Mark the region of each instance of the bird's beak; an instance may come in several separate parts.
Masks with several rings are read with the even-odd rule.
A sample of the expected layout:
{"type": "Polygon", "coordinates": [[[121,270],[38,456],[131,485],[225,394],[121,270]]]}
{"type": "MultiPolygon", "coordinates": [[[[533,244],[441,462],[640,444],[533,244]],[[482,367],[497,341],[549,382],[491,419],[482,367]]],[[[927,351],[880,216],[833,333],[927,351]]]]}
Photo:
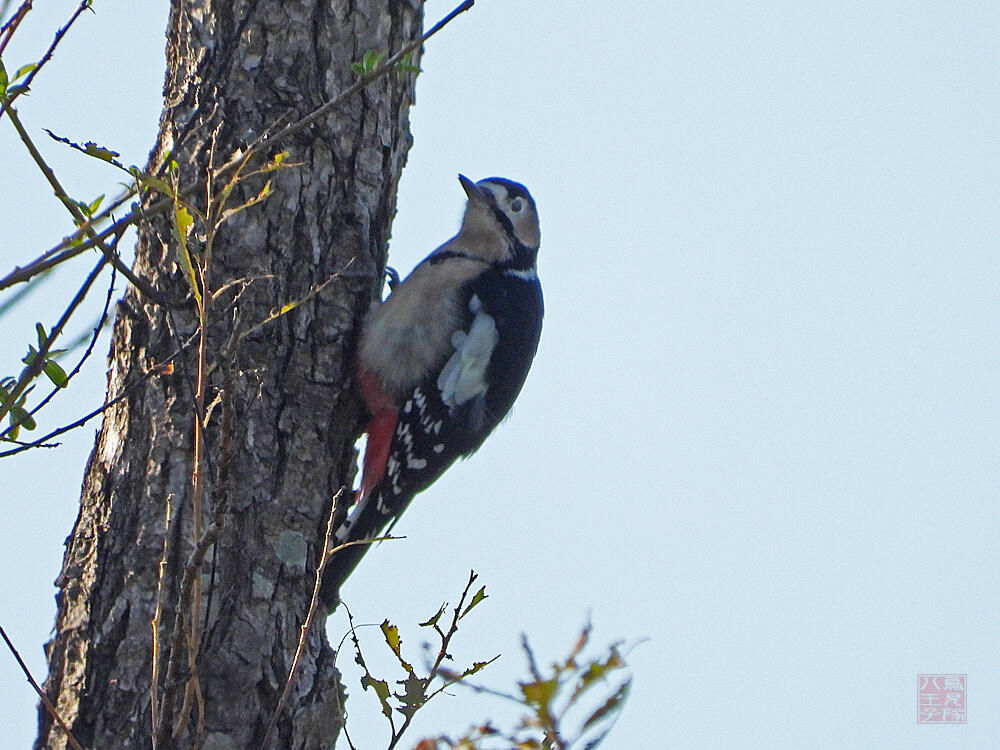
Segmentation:
{"type": "Polygon", "coordinates": [[[476,185],[473,181],[459,173],[458,178],[466,194],[470,201],[482,202],[486,201],[488,197],[485,190],[476,185]]]}

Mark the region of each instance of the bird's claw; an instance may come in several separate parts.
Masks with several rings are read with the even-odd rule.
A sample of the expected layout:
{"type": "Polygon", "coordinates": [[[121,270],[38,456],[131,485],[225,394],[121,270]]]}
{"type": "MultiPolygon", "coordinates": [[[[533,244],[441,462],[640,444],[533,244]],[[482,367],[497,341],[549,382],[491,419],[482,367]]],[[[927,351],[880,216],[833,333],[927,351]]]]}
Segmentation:
{"type": "Polygon", "coordinates": [[[396,286],[400,283],[400,276],[397,270],[393,267],[387,266],[385,270],[387,281],[390,291],[394,290],[396,286]]]}

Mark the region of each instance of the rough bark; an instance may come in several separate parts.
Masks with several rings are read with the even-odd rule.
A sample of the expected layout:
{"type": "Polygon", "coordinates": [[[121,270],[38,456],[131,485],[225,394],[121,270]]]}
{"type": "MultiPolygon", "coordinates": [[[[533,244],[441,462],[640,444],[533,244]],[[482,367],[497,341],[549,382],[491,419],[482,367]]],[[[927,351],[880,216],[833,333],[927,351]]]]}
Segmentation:
{"type": "MultiPolygon", "coordinates": [[[[397,185],[409,146],[408,107],[412,103],[413,75],[384,77],[347,101],[329,117],[281,145],[300,166],[274,173],[270,198],[225,223],[215,244],[211,288],[242,278],[214,303],[207,349],[212,369],[207,403],[225,386],[228,395],[212,409],[208,421],[204,529],[220,511],[223,526],[201,569],[203,635],[197,661],[205,707],[203,749],[258,748],[283,686],[307,609],[331,497],[350,476],[359,414],[347,361],[358,320],[380,287],[397,185]],[[231,364],[219,360],[235,325],[245,329],[339,272],[317,296],[245,338],[231,364]]],[[[159,568],[163,558],[163,614],[159,628],[161,697],[180,583],[192,552],[193,393],[197,364],[193,343],[171,361],[175,368],[146,380],[106,414],[85,474],[78,520],[68,541],[59,587],[56,632],[47,649],[50,672],[44,688],[78,740],[87,748],[151,748],[151,698],[152,632],[159,568]]],[[[421,2],[354,0],[297,0],[275,3],[173,0],[168,35],[165,107],[149,168],[156,171],[171,151],[184,184],[204,177],[213,143],[217,163],[284,117],[301,118],[357,79],[350,66],[368,50],[394,51],[421,32],[421,2]]],[[[130,290],[117,310],[107,393],[114,397],[174,354],[197,331],[197,318],[177,258],[171,222],[160,216],[141,226],[135,268],[169,300],[189,299],[167,311],[130,290]]],[[[340,729],[339,680],[322,627],[314,627],[273,748],[331,748],[340,729]]],[[[64,748],[67,739],[42,710],[36,748],[64,748]]],[[[165,745],[190,748],[198,742],[195,710],[186,731],[165,745]]],[[[263,179],[237,188],[236,202],[257,194],[263,179]]],[[[178,682],[183,689],[188,657],[181,648],[178,682]]]]}

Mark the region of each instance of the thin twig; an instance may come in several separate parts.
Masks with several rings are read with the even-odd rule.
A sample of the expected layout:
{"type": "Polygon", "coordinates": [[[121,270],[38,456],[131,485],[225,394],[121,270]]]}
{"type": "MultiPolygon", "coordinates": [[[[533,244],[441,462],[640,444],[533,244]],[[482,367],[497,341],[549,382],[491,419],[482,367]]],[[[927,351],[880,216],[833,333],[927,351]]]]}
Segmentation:
{"type": "Polygon", "coordinates": [[[37,694],[49,714],[59,725],[65,733],[68,741],[75,750],[83,750],[82,746],[76,739],[47,696],[42,690],[34,679],[29,670],[1,625],[0,627],[0,635],[15,658],[26,678],[37,694]]]}
{"type": "Polygon", "coordinates": [[[122,235],[127,230],[128,226],[121,226],[115,234],[115,240],[110,246],[103,242],[96,242],[95,244],[117,271],[121,273],[144,297],[158,305],[165,306],[169,304],[165,297],[153,287],[150,282],[134,273],[130,267],[121,258],[117,250],[118,245],[122,235]]]}
{"type": "Polygon", "coordinates": [[[20,446],[26,449],[33,448],[45,448],[49,449],[53,448],[60,447],[62,443],[38,443],[37,441],[29,442],[13,439],[8,437],[2,440],[3,443],[11,443],[9,444],[20,446]]]}
{"type": "MultiPolygon", "coordinates": [[[[348,616],[349,628],[349,634],[359,657],[361,654],[361,649],[359,640],[356,634],[356,629],[353,619],[353,615],[348,607],[344,605],[348,616]]],[[[356,750],[348,732],[346,721],[342,721],[342,726],[344,733],[348,740],[351,750],[356,750]]],[[[345,635],[338,646],[336,654],[339,654],[342,649],[344,641],[348,635],[345,635]]],[[[339,694],[338,697],[338,708],[341,717],[347,717],[342,707],[339,703],[339,694]]],[[[390,727],[394,727],[391,716],[389,718],[390,727]]]]}
{"type": "MultiPolygon", "coordinates": [[[[34,261],[23,268],[17,267],[0,281],[0,290],[28,280],[39,273],[81,253],[115,232],[132,225],[144,218],[149,218],[163,213],[173,206],[174,198],[167,196],[144,208],[140,207],[128,213],[113,225],[78,245],[72,245],[86,235],[91,226],[105,220],[111,214],[109,209],[101,212],[85,225],[34,261]]],[[[332,99],[301,119],[291,124],[268,139],[259,141],[274,146],[327,114],[346,99],[385,75],[392,72],[399,60],[423,44],[461,13],[472,8],[475,0],[466,0],[422,36],[408,44],[383,64],[332,99]]],[[[257,149],[250,149],[217,170],[211,177],[216,179],[226,176],[243,165],[257,149]]],[[[183,197],[204,188],[204,179],[178,191],[183,197]]]]}
{"type": "MultiPolygon", "coordinates": [[[[425,679],[425,686],[429,686],[437,676],[444,659],[449,657],[448,647],[452,638],[458,630],[458,623],[461,619],[465,601],[473,584],[478,577],[474,571],[470,571],[470,576],[466,586],[453,613],[452,621],[447,633],[442,634],[440,630],[435,626],[441,636],[441,646],[434,663],[425,679]]],[[[415,710],[406,713],[404,721],[398,731],[394,730],[392,738],[386,750],[394,750],[416,714],[415,710]]]]}
{"type": "Polygon", "coordinates": [[[35,283],[26,285],[7,297],[0,305],[0,316],[2,316],[19,304],[26,298],[33,293],[47,281],[53,277],[48,274],[41,274],[37,279],[35,283]]]}
{"type": "Polygon", "coordinates": [[[137,223],[144,213],[141,209],[133,210],[121,220],[115,220],[113,214],[119,207],[137,194],[138,186],[127,189],[88,222],[90,227],[95,227],[107,219],[112,219],[112,225],[96,234],[93,239],[84,240],[83,237],[87,235],[86,226],[80,227],[71,235],[65,238],[57,245],[44,252],[34,261],[24,268],[16,266],[9,274],[0,281],[0,290],[18,283],[23,283],[36,275],[97,245],[109,236],[122,233],[132,225],[137,223]],[[61,252],[65,253],[55,258],[51,257],[61,252]],[[67,245],[70,252],[66,253],[67,245]]]}
{"type": "Polygon", "coordinates": [[[4,24],[0,30],[0,35],[3,35],[0,39],[0,56],[2,54],[17,28],[23,19],[32,8],[33,0],[24,0],[10,20],[4,24]]]}
{"type": "MultiPolygon", "coordinates": [[[[84,299],[106,263],[106,259],[102,257],[88,276],[57,323],[48,334],[45,341],[41,343],[39,349],[31,363],[22,372],[15,386],[10,390],[6,403],[0,405],[0,422],[4,419],[33,379],[41,373],[53,343],[61,333],[69,318],[84,299]]],[[[0,433],[1,438],[14,428],[10,427],[0,433]]]]}
{"type": "MultiPolygon", "coordinates": [[[[211,268],[211,247],[216,227],[208,226],[204,258],[196,265],[203,294],[197,295],[198,309],[198,338],[196,384],[194,396],[194,436],[191,484],[192,535],[195,540],[201,537],[203,507],[205,450],[205,394],[207,387],[207,344],[211,295],[208,287],[211,268]]],[[[199,629],[201,597],[201,576],[197,575],[192,581],[190,611],[183,613],[185,619],[188,661],[188,675],[182,704],[173,733],[175,739],[183,735],[186,729],[192,702],[196,699],[198,680],[197,658],[199,651],[199,629]]],[[[206,187],[208,205],[212,206],[211,182],[206,187]]],[[[214,139],[213,135],[209,166],[214,158],[214,139]]]]}
{"type": "Polygon", "coordinates": [[[164,373],[164,368],[183,350],[179,349],[172,354],[160,364],[152,368],[122,390],[118,395],[101,406],[72,423],[59,428],[33,442],[21,444],[18,448],[0,452],[0,458],[11,456],[32,448],[42,447],[45,442],[57,436],[82,426],[91,419],[101,414],[129,396],[132,391],[155,375],[164,373]]]}
{"type": "Polygon", "coordinates": [[[471,9],[475,0],[465,0],[422,36],[407,44],[369,74],[360,77],[358,81],[334,98],[300,119],[284,128],[267,141],[271,145],[301,131],[326,115],[345,99],[393,71],[398,63],[407,55],[411,53],[436,34],[461,13],[471,9]]]}
{"type": "MultiPolygon", "coordinates": [[[[97,246],[109,261],[145,295],[158,304],[164,304],[164,299],[148,283],[136,276],[120,258],[117,253],[103,242],[94,228],[95,218],[86,216],[65,190],[52,169],[47,163],[28,133],[15,109],[9,107],[6,111],[11,122],[30,155],[57,196],[70,213],[79,228],[77,234],[89,236],[92,245],[97,246]]],[[[112,227],[118,227],[117,231],[110,233],[119,235],[124,232],[128,225],[121,225],[118,221],[112,227]]],[[[51,267],[54,263],[42,264],[41,269],[51,267]]],[[[63,254],[64,260],[78,253],[63,254]]],[[[0,91],[0,103],[7,101],[0,91]]],[[[73,249],[81,251],[85,243],[73,249]]]]}
{"type": "Polygon", "coordinates": [[[246,338],[265,326],[320,294],[330,283],[342,276],[353,263],[354,258],[350,258],[345,265],[343,270],[335,272],[322,282],[313,286],[300,298],[283,304],[279,307],[271,310],[266,317],[235,336],[234,346],[238,345],[246,338]]]}
{"type": "Polygon", "coordinates": [[[87,360],[90,356],[103,329],[107,318],[113,293],[116,276],[116,269],[112,266],[112,274],[103,310],[98,322],[94,328],[87,347],[77,364],[70,372],[61,386],[56,387],[29,412],[32,416],[40,411],[57,393],[65,388],[68,384],[80,371],[87,360]]]}
{"type": "Polygon", "coordinates": [[[164,583],[168,559],[171,548],[170,542],[171,538],[172,507],[175,496],[172,492],[167,498],[165,512],[163,551],[158,567],[155,610],[152,622],[152,654],[150,695],[151,699],[151,721],[153,744],[153,750],[157,750],[156,739],[160,722],[158,711],[159,707],[159,682],[160,642],[159,633],[164,603],[164,583]]]}
{"type": "Polygon", "coordinates": [[[282,693],[279,699],[260,746],[260,750],[264,750],[268,748],[277,723],[293,687],[299,663],[306,646],[308,633],[311,627],[318,604],[322,581],[323,573],[330,555],[329,545],[334,529],[334,522],[341,501],[345,493],[345,488],[341,487],[333,498],[326,528],[320,559],[317,566],[314,587],[305,620],[302,625],[297,646],[282,693]]]}
{"type": "Polygon", "coordinates": [[[20,85],[22,88],[14,93],[7,101],[0,101],[0,117],[22,92],[27,91],[35,77],[51,58],[56,48],[70,28],[81,14],[86,10],[91,9],[91,0],[81,0],[80,4],[66,24],[58,30],[51,44],[34,68],[20,85]]]}
{"type": "MultiPolygon", "coordinates": [[[[122,232],[142,218],[142,212],[137,210],[131,212],[105,229],[98,232],[91,238],[80,242],[80,244],[72,244],[86,233],[83,228],[79,229],[56,246],[45,252],[37,259],[23,268],[17,266],[6,276],[0,280],[0,291],[18,283],[26,282],[35,276],[100,244],[109,237],[122,232]],[[63,250],[67,245],[71,245],[68,250],[63,250]],[[62,249],[62,253],[57,255],[62,249]]],[[[105,217],[97,217],[88,223],[92,225],[105,217]]]]}
{"type": "Polygon", "coordinates": [[[161,747],[168,739],[170,719],[176,699],[180,653],[185,636],[184,626],[193,591],[195,581],[200,574],[200,569],[207,551],[216,540],[222,528],[223,520],[221,514],[216,514],[216,518],[196,545],[185,567],[169,647],[169,658],[164,683],[164,689],[159,712],[159,726],[154,737],[154,746],[161,747]]]}

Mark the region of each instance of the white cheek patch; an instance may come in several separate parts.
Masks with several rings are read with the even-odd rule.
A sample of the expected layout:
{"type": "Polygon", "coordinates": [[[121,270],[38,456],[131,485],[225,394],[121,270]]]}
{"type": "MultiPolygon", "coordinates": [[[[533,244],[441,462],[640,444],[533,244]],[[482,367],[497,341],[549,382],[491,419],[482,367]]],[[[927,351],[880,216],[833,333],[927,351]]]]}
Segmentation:
{"type": "Polygon", "coordinates": [[[453,334],[451,342],[455,350],[440,373],[437,382],[443,403],[451,409],[458,407],[477,397],[481,396],[487,392],[486,372],[499,337],[494,319],[482,309],[482,303],[476,295],[470,302],[470,309],[475,315],[468,332],[459,330],[453,334]]]}

